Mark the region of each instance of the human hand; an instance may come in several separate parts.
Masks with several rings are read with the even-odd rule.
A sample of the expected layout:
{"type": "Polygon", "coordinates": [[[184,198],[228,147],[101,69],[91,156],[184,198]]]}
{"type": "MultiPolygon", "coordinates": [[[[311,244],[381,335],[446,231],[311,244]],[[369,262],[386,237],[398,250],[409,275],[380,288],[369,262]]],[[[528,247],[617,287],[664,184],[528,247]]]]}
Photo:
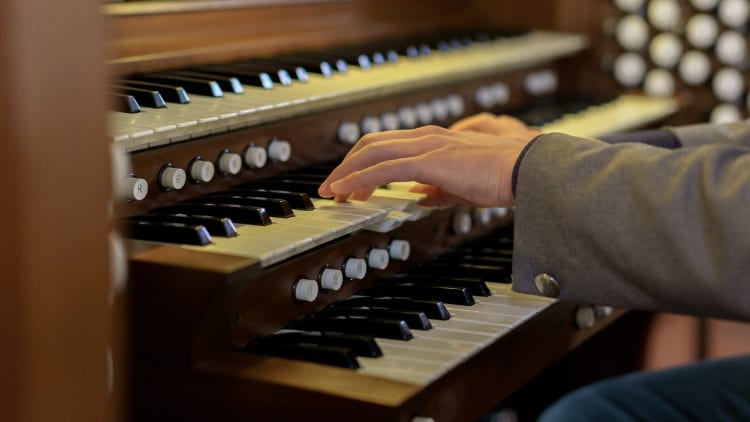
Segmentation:
{"type": "Polygon", "coordinates": [[[339,201],[350,199],[366,200],[378,186],[397,181],[415,181],[422,184],[412,190],[427,194],[427,198],[420,203],[424,205],[441,205],[462,202],[484,207],[512,205],[514,201],[511,182],[513,168],[518,157],[526,144],[538,134],[518,121],[505,116],[493,119],[491,115],[481,115],[459,122],[454,126],[465,130],[447,129],[436,126],[428,126],[415,129],[373,133],[365,135],[349,152],[342,162],[320,186],[319,193],[324,197],[334,197],[339,201]]]}

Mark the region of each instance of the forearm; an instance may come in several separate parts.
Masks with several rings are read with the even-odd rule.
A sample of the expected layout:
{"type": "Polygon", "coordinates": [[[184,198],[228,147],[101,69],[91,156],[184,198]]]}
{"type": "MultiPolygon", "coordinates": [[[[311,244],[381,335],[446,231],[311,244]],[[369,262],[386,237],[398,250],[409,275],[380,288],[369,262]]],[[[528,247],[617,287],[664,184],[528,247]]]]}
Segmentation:
{"type": "Polygon", "coordinates": [[[538,294],[533,278],[541,273],[550,273],[560,284],[560,298],[587,303],[714,315],[750,319],[750,275],[750,229],[748,207],[750,198],[750,150],[737,145],[709,146],[671,150],[643,145],[612,145],[556,134],[540,136],[528,150],[519,166],[517,173],[514,263],[514,290],[538,294]]]}

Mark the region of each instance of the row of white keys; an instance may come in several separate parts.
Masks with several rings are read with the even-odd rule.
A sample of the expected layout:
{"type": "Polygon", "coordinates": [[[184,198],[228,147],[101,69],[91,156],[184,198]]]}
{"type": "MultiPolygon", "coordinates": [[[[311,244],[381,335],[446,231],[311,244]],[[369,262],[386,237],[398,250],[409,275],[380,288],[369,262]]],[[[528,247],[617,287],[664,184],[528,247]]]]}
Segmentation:
{"type": "Polygon", "coordinates": [[[307,211],[303,210],[295,210],[295,216],[287,218],[272,218],[272,225],[260,226],[237,224],[237,237],[225,238],[213,237],[212,244],[204,246],[182,246],[188,248],[211,252],[250,257],[260,260],[262,266],[269,266],[288,258],[306,251],[334,239],[378,223],[387,218],[388,214],[397,207],[393,204],[385,204],[374,202],[353,201],[346,203],[337,203],[331,200],[314,199],[315,209],[307,211]]]}
{"type": "Polygon", "coordinates": [[[613,101],[600,105],[591,107],[581,112],[564,115],[559,119],[542,126],[541,130],[547,133],[558,132],[585,137],[594,137],[629,129],[636,127],[641,127],[669,116],[678,110],[678,102],[674,98],[652,97],[637,95],[623,95],[613,101]]]}
{"type": "Polygon", "coordinates": [[[358,371],[364,374],[390,379],[406,381],[420,385],[425,385],[456,366],[500,337],[514,327],[519,325],[548,306],[553,300],[514,293],[510,291],[510,286],[496,283],[488,283],[493,296],[487,297],[475,297],[477,304],[470,306],[447,305],[451,315],[451,319],[444,321],[431,320],[434,329],[428,331],[412,330],[414,337],[411,341],[402,341],[387,339],[376,339],[384,354],[382,358],[358,358],[361,367],[358,371]]]}

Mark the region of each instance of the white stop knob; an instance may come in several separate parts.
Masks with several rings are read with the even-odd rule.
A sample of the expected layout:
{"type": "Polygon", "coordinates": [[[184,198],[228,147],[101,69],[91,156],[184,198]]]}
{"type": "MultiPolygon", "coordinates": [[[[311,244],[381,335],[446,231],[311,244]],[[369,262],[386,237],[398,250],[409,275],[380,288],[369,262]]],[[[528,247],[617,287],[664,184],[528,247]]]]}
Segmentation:
{"type": "Polygon", "coordinates": [[[618,22],[615,31],[615,37],[620,45],[625,49],[630,50],[639,50],[645,46],[649,37],[649,28],[647,23],[640,15],[632,14],[624,17],[618,22]]]}
{"type": "Polygon", "coordinates": [[[459,212],[453,215],[451,228],[452,227],[454,234],[463,235],[467,234],[472,230],[472,225],[471,216],[467,213],[463,212],[459,212]]]}
{"type": "Polygon", "coordinates": [[[577,327],[580,329],[586,329],[591,328],[595,325],[596,319],[596,314],[593,306],[579,306],[576,311],[575,319],[577,327]]]}
{"type": "Polygon", "coordinates": [[[244,161],[247,166],[251,168],[262,168],[266,165],[268,157],[267,153],[265,149],[258,146],[251,145],[247,147],[244,153],[244,161]]]}
{"type": "Polygon", "coordinates": [[[365,116],[361,122],[361,130],[363,134],[379,132],[382,131],[382,127],[380,119],[376,117],[372,116],[365,116]]]}
{"type": "Polygon", "coordinates": [[[325,289],[330,290],[337,291],[342,287],[343,281],[343,275],[341,271],[337,269],[327,268],[322,271],[320,275],[320,279],[321,287],[325,289]]]}
{"type": "Polygon", "coordinates": [[[143,200],[147,196],[148,190],[148,183],[145,179],[133,177],[128,177],[124,182],[124,195],[123,195],[126,200],[134,200],[138,201],[143,200]]]}
{"type": "Polygon", "coordinates": [[[449,109],[450,116],[455,118],[460,117],[464,114],[465,109],[465,105],[464,100],[462,96],[457,94],[453,94],[446,97],[446,103],[449,109]]]}
{"type": "Polygon", "coordinates": [[[411,107],[407,106],[403,106],[398,109],[397,112],[402,127],[407,128],[413,128],[417,126],[418,122],[418,118],[415,110],[411,107]]]}
{"type": "Polygon", "coordinates": [[[219,169],[222,173],[227,174],[236,175],[241,171],[243,163],[242,158],[239,154],[235,153],[223,153],[220,157],[218,161],[218,165],[219,169]]]}
{"type": "Polygon", "coordinates": [[[381,124],[383,130],[395,130],[399,129],[400,125],[399,117],[395,113],[391,112],[384,112],[381,116],[381,124]]]}
{"type": "Polygon", "coordinates": [[[720,124],[737,122],[741,120],[741,115],[740,111],[737,107],[732,104],[719,104],[711,112],[709,120],[711,123],[720,124]]]}
{"type": "Polygon", "coordinates": [[[614,74],[616,79],[623,85],[627,87],[634,87],[641,83],[645,75],[646,69],[646,64],[642,57],[635,53],[624,53],[617,58],[614,64],[614,74]]]}
{"type": "Polygon", "coordinates": [[[337,132],[338,138],[340,142],[347,144],[353,144],[357,142],[361,135],[359,127],[356,123],[349,121],[344,121],[340,123],[337,132]]]}
{"type": "Polygon", "coordinates": [[[678,68],[680,76],[688,85],[699,85],[705,82],[709,77],[711,73],[711,63],[707,55],[699,51],[692,50],[686,53],[682,58],[678,68]]]}
{"type": "Polygon", "coordinates": [[[620,10],[627,12],[635,12],[643,6],[645,0],[614,0],[615,4],[617,5],[620,10]]]}
{"type": "Polygon", "coordinates": [[[366,276],[367,272],[367,263],[364,259],[358,258],[349,258],[344,262],[343,272],[346,277],[352,279],[362,279],[366,276]]]}
{"type": "Polygon", "coordinates": [[[416,108],[416,113],[419,124],[426,125],[431,124],[434,118],[432,109],[428,103],[420,103],[415,106],[416,108]]]}
{"type": "Polygon", "coordinates": [[[646,76],[644,84],[644,90],[647,95],[658,97],[665,97],[672,96],[675,90],[675,82],[671,73],[663,69],[652,69],[646,76]]]}
{"type": "Polygon", "coordinates": [[[691,0],[692,5],[698,10],[705,11],[711,10],[717,6],[719,0],[691,0]]]}
{"type": "Polygon", "coordinates": [[[373,248],[368,252],[367,259],[368,267],[380,270],[387,268],[389,261],[389,254],[387,250],[378,248],[373,248]]]}
{"type": "Polygon", "coordinates": [[[317,298],[318,292],[318,283],[314,280],[306,279],[302,279],[298,280],[294,287],[294,296],[296,300],[306,302],[313,302],[317,298]]]}
{"type": "Polygon", "coordinates": [[[649,48],[649,54],[653,62],[657,65],[666,68],[671,68],[677,64],[682,54],[682,46],[678,37],[672,34],[666,33],[662,33],[653,38],[649,48]]]}
{"type": "Polygon", "coordinates": [[[174,167],[166,167],[162,172],[159,179],[159,182],[162,187],[168,189],[174,189],[178,190],[183,188],[186,182],[186,172],[182,169],[174,167]]]}
{"type": "Polygon", "coordinates": [[[743,35],[737,31],[726,31],[720,35],[716,43],[715,50],[717,58],[723,63],[731,65],[739,65],[745,60],[747,53],[747,44],[743,35]]]}
{"type": "Polygon", "coordinates": [[[738,28],[744,25],[747,21],[750,14],[750,6],[747,0],[722,0],[720,4],[719,3],[718,13],[720,20],[728,26],[734,28],[738,28]]]}
{"type": "Polygon", "coordinates": [[[681,16],[681,9],[676,0],[652,0],[649,4],[647,12],[648,18],[652,25],[656,28],[665,31],[669,31],[677,27],[681,16]]]}
{"type": "Polygon", "coordinates": [[[214,176],[215,172],[215,168],[212,162],[202,160],[195,160],[190,166],[189,170],[191,178],[196,181],[201,182],[208,182],[212,180],[214,176]]]}
{"type": "Polygon", "coordinates": [[[291,146],[289,142],[284,140],[274,139],[269,142],[267,149],[268,156],[271,160],[279,162],[287,162],[291,157],[291,146]]]}
{"type": "Polygon", "coordinates": [[[443,121],[447,119],[450,115],[448,105],[443,99],[439,98],[435,98],[430,101],[430,105],[434,116],[437,121],[443,121]]]}
{"type": "Polygon", "coordinates": [[[712,85],[712,89],[717,98],[727,102],[731,102],[740,98],[744,90],[744,78],[739,70],[732,68],[724,68],[715,73],[712,85]]]}
{"type": "Polygon", "coordinates": [[[690,18],[686,25],[686,38],[691,44],[698,48],[704,49],[710,47],[716,40],[718,33],[718,24],[714,18],[707,14],[697,14],[690,18]]]}
{"type": "Polygon", "coordinates": [[[392,259],[401,261],[405,261],[409,258],[410,254],[410,245],[409,241],[400,239],[395,239],[390,242],[388,249],[389,254],[392,259]]]}

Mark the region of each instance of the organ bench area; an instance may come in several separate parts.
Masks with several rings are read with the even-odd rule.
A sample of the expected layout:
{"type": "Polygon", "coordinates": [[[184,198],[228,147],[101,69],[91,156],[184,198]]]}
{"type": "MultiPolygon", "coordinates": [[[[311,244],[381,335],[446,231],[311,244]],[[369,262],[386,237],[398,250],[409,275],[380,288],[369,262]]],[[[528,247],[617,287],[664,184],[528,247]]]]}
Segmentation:
{"type": "Polygon", "coordinates": [[[513,210],[461,207],[433,208],[421,207],[408,182],[381,187],[369,201],[335,202],[317,197],[317,186],[362,133],[430,124],[445,125],[478,112],[511,113],[546,131],[563,130],[587,136],[648,125],[667,117],[677,109],[676,101],[631,95],[581,96],[565,88],[566,66],[588,47],[587,38],[576,34],[534,30],[472,30],[433,31],[393,38],[197,63],[118,74],[107,88],[113,107],[108,114],[112,143],[126,156],[119,175],[122,198],[114,212],[127,242],[131,385],[127,409],[134,420],[298,420],[446,421],[475,420],[568,353],[622,316],[622,311],[517,294],[510,290],[513,235],[513,210]]]}

